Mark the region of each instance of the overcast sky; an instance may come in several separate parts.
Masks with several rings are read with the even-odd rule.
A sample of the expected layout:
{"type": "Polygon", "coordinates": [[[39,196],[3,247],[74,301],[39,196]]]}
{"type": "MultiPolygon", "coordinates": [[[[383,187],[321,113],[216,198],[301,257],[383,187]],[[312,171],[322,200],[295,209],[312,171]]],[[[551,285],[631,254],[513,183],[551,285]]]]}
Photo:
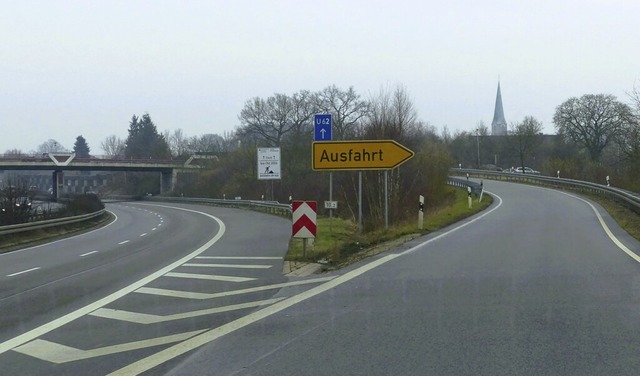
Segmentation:
{"type": "Polygon", "coordinates": [[[0,0],[0,154],[11,148],[31,152],[48,139],[55,139],[70,150],[78,135],[84,135],[94,154],[101,154],[100,142],[110,135],[126,138],[130,117],[148,112],[160,131],[182,129],[187,136],[233,131],[239,122],[237,117],[247,99],[306,90],[316,91],[333,84],[345,89],[351,86],[366,99],[382,89],[403,85],[412,99],[420,119],[440,129],[446,125],[451,130],[473,130],[481,120],[489,127],[493,116],[497,84],[500,78],[506,121],[511,124],[530,114],[543,122],[545,133],[556,133],[551,120],[556,107],[571,96],[606,93],[628,103],[627,93],[640,84],[640,0],[461,1],[345,0],[332,1],[308,0],[150,1],[26,1],[0,0]]]}

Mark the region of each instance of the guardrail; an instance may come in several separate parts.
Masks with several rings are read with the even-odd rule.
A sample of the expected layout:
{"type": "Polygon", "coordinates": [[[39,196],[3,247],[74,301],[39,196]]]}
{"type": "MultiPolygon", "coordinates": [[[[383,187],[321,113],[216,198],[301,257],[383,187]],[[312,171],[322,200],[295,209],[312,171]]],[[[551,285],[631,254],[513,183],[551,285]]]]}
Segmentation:
{"type": "Polygon", "coordinates": [[[617,202],[640,215],[640,195],[636,193],[605,185],[583,181],[529,174],[499,172],[482,170],[462,169],[454,169],[450,169],[450,174],[454,175],[469,176],[474,178],[498,180],[539,185],[559,189],[568,190],[597,195],[617,202]]]}
{"type": "Polygon", "coordinates": [[[449,177],[447,183],[449,185],[465,189],[465,190],[470,187],[474,195],[479,196],[483,188],[481,184],[473,181],[462,179],[457,178],[449,177]]]}
{"type": "Polygon", "coordinates": [[[12,225],[0,226],[0,235],[16,234],[22,232],[42,229],[50,227],[66,225],[95,218],[105,213],[105,208],[96,212],[92,213],[75,216],[34,222],[12,225]]]}
{"type": "Polygon", "coordinates": [[[268,213],[283,216],[291,216],[291,206],[288,204],[284,204],[273,201],[236,200],[197,198],[175,197],[149,196],[144,196],[143,201],[167,202],[191,203],[225,207],[240,208],[268,213]]]}

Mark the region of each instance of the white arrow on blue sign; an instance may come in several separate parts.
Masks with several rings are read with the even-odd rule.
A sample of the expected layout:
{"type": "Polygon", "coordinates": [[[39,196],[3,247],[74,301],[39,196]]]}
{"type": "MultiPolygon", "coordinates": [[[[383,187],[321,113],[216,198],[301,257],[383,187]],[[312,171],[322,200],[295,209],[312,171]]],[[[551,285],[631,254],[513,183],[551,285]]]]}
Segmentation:
{"type": "Polygon", "coordinates": [[[332,141],[332,119],[331,114],[316,114],[314,117],[315,130],[315,134],[314,141],[332,141]]]}

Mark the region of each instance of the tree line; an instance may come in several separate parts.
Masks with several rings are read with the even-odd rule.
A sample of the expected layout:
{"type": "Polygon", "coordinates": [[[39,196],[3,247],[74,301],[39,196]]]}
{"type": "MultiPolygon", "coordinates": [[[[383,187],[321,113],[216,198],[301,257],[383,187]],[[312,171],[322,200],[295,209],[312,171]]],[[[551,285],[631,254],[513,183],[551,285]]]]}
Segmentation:
{"type": "MultiPolygon", "coordinates": [[[[313,115],[319,113],[333,114],[333,140],[392,139],[414,151],[416,157],[387,174],[390,217],[397,221],[414,215],[418,194],[427,197],[427,210],[432,210],[452,197],[444,185],[451,167],[506,169],[516,166],[534,168],[548,175],[599,182],[609,175],[617,186],[640,191],[640,92],[635,88],[629,95],[629,103],[624,103],[609,94],[590,94],[568,99],[556,107],[553,120],[557,135],[542,135],[543,124],[532,116],[510,123],[507,136],[492,136],[483,121],[476,124],[473,131],[458,131],[451,135],[446,126],[439,130],[419,118],[409,94],[403,86],[384,89],[369,98],[363,98],[351,87],[344,89],[332,85],[316,92],[302,90],[290,95],[277,93],[265,98],[255,97],[246,101],[238,116],[239,125],[233,131],[222,135],[210,134],[189,137],[180,129],[159,133],[149,114],[132,115],[126,140],[111,135],[101,143],[102,149],[113,158],[162,158],[186,159],[194,154],[206,155],[205,167],[197,173],[181,173],[175,195],[223,198],[270,199],[285,202],[290,198],[323,201],[329,198],[329,173],[311,171],[311,147],[314,132],[313,115]],[[281,181],[257,181],[257,147],[281,147],[281,181]]],[[[384,209],[384,172],[369,171],[364,173],[364,211],[372,226],[382,218],[384,209]]],[[[333,177],[333,199],[340,202],[340,214],[355,217],[357,210],[358,174],[353,172],[334,172],[333,177]]],[[[131,174],[120,182],[130,193],[157,192],[157,177],[131,174]]],[[[89,156],[89,146],[83,137],[79,135],[74,146],[75,153],[89,156]]],[[[58,149],[62,146],[53,139],[40,146],[42,150],[58,149]]]]}

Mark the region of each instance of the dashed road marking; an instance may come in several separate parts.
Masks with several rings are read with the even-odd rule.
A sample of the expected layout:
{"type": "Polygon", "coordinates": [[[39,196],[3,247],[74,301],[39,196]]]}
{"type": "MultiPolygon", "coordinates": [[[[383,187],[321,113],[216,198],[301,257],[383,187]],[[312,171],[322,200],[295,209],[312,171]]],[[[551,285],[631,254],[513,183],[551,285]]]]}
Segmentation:
{"type": "Polygon", "coordinates": [[[118,244],[118,245],[122,245],[127,243],[131,240],[127,240],[123,241],[119,243],[118,244]]]}
{"type": "Polygon", "coordinates": [[[88,252],[80,255],[80,257],[84,257],[98,252],[99,251],[90,251],[92,252],[88,252]]]}
{"type": "Polygon", "coordinates": [[[35,267],[30,269],[22,271],[7,275],[7,277],[11,277],[23,274],[34,271],[40,269],[40,267],[35,267]]]}

